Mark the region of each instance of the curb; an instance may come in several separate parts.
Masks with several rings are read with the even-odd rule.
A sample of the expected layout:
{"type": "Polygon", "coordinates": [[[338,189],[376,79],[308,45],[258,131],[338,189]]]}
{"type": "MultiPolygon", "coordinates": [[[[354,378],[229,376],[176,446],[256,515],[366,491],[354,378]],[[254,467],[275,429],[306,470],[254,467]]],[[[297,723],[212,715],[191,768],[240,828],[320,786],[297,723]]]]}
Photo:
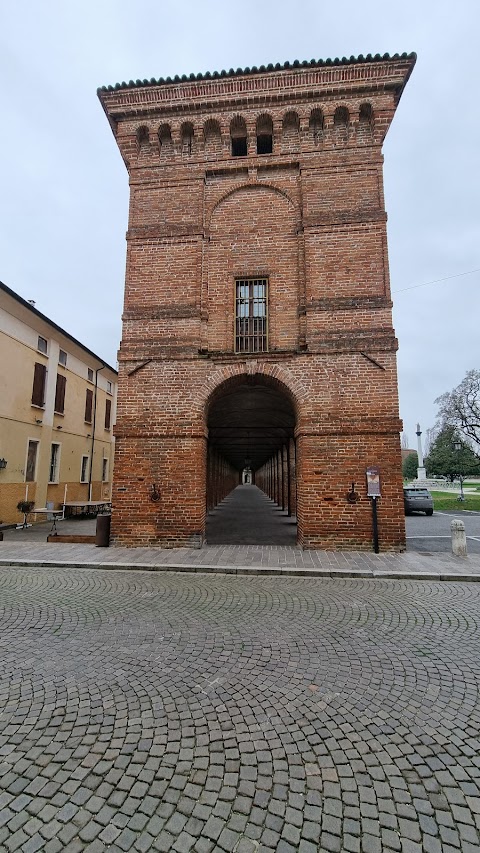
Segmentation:
{"type": "Polygon", "coordinates": [[[470,582],[475,583],[480,582],[480,573],[476,574],[445,572],[423,572],[358,569],[325,569],[314,567],[310,569],[303,568],[283,567],[235,566],[180,564],[170,564],[160,565],[120,563],[89,563],[73,561],[8,560],[0,560],[0,567],[70,568],[109,571],[129,571],[235,575],[246,576],[273,576],[335,578],[353,578],[383,580],[412,580],[421,581],[470,582]]]}

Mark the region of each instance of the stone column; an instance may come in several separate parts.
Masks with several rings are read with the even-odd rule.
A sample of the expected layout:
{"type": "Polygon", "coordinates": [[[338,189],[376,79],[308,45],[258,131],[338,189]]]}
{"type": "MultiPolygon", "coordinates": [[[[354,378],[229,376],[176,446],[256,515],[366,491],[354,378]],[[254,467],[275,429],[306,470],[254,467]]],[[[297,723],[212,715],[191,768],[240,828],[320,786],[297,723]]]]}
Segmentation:
{"type": "Polygon", "coordinates": [[[417,437],[418,468],[417,469],[417,480],[426,480],[426,471],[424,465],[422,446],[421,437],[422,434],[419,423],[417,423],[417,429],[416,433],[417,437]]]}

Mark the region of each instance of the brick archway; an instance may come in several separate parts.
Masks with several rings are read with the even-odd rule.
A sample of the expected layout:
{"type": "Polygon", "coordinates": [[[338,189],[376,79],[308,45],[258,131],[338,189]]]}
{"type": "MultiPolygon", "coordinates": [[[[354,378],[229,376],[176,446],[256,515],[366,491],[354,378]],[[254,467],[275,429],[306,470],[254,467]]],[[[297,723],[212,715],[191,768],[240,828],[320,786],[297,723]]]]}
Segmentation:
{"type": "Polygon", "coordinates": [[[248,373],[242,372],[223,380],[210,393],[205,405],[205,420],[207,432],[206,496],[207,512],[212,509],[243,480],[243,474],[247,469],[251,474],[251,480],[291,517],[296,515],[296,464],[295,433],[298,411],[298,403],[290,388],[276,377],[263,373],[248,373]]]}

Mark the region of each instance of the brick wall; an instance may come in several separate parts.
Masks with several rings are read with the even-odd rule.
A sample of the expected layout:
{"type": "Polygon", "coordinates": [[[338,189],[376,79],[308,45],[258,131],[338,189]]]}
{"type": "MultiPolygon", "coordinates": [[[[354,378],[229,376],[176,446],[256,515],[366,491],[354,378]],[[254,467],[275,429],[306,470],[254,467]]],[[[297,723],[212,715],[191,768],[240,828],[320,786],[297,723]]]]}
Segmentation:
{"type": "MultiPolygon", "coordinates": [[[[346,63],[343,68],[283,69],[216,79],[127,87],[99,92],[129,172],[131,191],[123,329],[120,360],[112,530],[114,541],[124,544],[202,545],[206,510],[236,485],[240,476],[226,445],[209,443],[209,405],[217,390],[233,379],[249,377],[257,388],[279,387],[295,410],[295,425],[270,455],[281,453],[281,468],[286,471],[286,445],[291,449],[290,507],[297,508],[299,542],[303,547],[371,548],[371,505],[366,495],[365,472],[368,465],[380,465],[382,482],[379,516],[380,548],[401,549],[405,544],[396,368],[397,344],[392,326],[383,189],[381,145],[414,62],[411,56],[370,62],[346,63]],[[235,279],[264,276],[268,281],[268,354],[235,354],[235,279]],[[273,152],[257,155],[257,128],[271,124],[273,152]],[[247,155],[232,156],[231,135],[246,132],[247,155]],[[346,500],[352,481],[361,498],[353,505],[346,500]],[[151,501],[154,484],[158,485],[158,500],[151,501]]],[[[257,484],[269,490],[268,460],[262,459],[255,476],[257,484]]],[[[286,477],[275,485],[278,502],[287,505],[286,477]]]]}

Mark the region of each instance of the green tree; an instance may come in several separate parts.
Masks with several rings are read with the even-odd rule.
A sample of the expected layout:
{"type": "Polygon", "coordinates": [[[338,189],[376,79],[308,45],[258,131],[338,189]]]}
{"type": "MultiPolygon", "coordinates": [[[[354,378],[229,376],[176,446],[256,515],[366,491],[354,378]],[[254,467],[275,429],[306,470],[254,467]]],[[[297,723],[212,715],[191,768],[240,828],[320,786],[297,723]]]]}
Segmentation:
{"type": "Polygon", "coordinates": [[[416,451],[414,451],[405,458],[402,464],[402,469],[403,477],[409,480],[413,479],[417,477],[418,459],[418,455],[416,451]]]}
{"type": "Polygon", "coordinates": [[[480,473],[480,460],[459,433],[453,426],[444,426],[433,443],[428,455],[425,460],[425,466],[429,476],[446,476],[452,480],[461,477],[476,475],[480,473]],[[460,449],[455,448],[459,443],[460,449]]]}

